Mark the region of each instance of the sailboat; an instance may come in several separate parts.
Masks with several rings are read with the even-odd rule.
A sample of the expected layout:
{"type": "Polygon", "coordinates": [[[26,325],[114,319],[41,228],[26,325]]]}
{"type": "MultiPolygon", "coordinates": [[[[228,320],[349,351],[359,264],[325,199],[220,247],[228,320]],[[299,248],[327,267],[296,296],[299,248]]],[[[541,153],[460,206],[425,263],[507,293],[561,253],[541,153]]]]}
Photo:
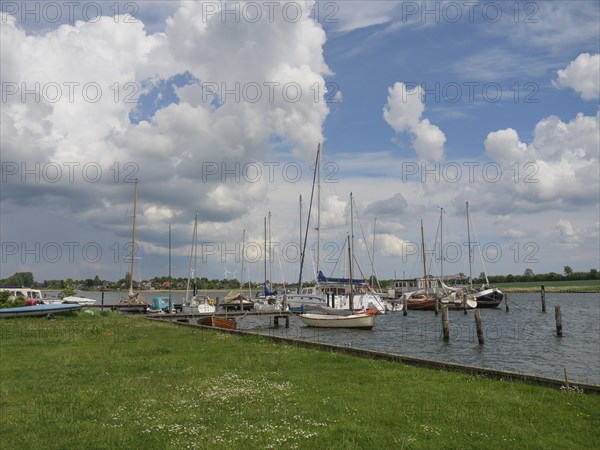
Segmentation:
{"type": "Polygon", "coordinates": [[[188,277],[186,288],[186,296],[181,309],[183,314],[214,313],[216,309],[210,298],[204,295],[198,295],[197,290],[197,265],[197,234],[198,214],[196,213],[195,217],[190,255],[188,277]],[[190,284],[192,284],[192,296],[190,299],[190,284]]]}
{"type": "Polygon", "coordinates": [[[270,279],[272,279],[272,273],[270,265],[271,261],[271,212],[269,211],[268,219],[269,219],[268,227],[269,233],[269,239],[267,244],[267,217],[264,218],[264,288],[263,293],[257,293],[254,303],[254,309],[258,311],[267,312],[278,312],[287,309],[287,303],[284,309],[284,302],[279,300],[277,296],[277,292],[270,291],[270,279]],[[267,258],[269,261],[269,275],[267,275],[267,258]]]}
{"type": "Polygon", "coordinates": [[[471,247],[470,232],[471,222],[469,212],[469,204],[467,200],[466,205],[468,241],[469,261],[469,288],[468,293],[469,297],[477,302],[477,308],[495,308],[502,302],[504,295],[499,289],[489,286],[489,282],[484,265],[483,268],[485,279],[485,283],[478,289],[473,287],[472,266],[473,260],[471,247]]]}
{"type": "Polygon", "coordinates": [[[352,261],[352,252],[349,234],[347,238],[348,244],[348,250],[350,265],[349,289],[348,293],[349,299],[349,310],[353,313],[346,315],[326,314],[304,313],[299,316],[302,321],[309,327],[329,328],[350,328],[372,330],[374,323],[375,315],[371,314],[354,314],[353,284],[352,261]]]}
{"type": "MultiPolygon", "coordinates": [[[[241,272],[240,289],[231,291],[224,297],[220,303],[220,306],[226,310],[238,310],[240,311],[253,309],[254,304],[243,291],[244,289],[244,271],[245,253],[246,231],[244,228],[242,235],[241,258],[241,272]]],[[[247,287],[251,288],[251,283],[249,282],[247,287]]]]}
{"type": "Polygon", "coordinates": [[[317,308],[329,306],[319,285],[302,288],[302,280],[304,261],[306,253],[307,241],[312,209],[315,187],[318,187],[317,212],[317,243],[316,247],[317,251],[317,273],[319,265],[319,256],[318,254],[320,246],[319,238],[320,218],[320,168],[321,146],[319,143],[317,150],[313,180],[310,201],[304,240],[302,240],[302,196],[300,196],[300,238],[299,242],[300,250],[300,267],[298,285],[296,293],[287,293],[284,285],[284,293],[280,293],[277,298],[280,303],[285,302],[289,307],[290,311],[297,313],[305,312],[317,308]]]}
{"type": "Polygon", "coordinates": [[[135,261],[135,241],[136,221],[137,199],[137,191],[138,181],[136,178],[134,185],[134,196],[133,219],[132,230],[131,253],[131,262],[129,286],[128,297],[120,301],[123,306],[119,309],[123,312],[138,313],[144,313],[149,305],[144,301],[143,296],[140,290],[133,292],[134,265],[135,261]]]}
{"type": "Polygon", "coordinates": [[[444,284],[444,258],[443,235],[443,222],[444,208],[440,208],[440,219],[439,223],[440,233],[440,278],[440,282],[444,295],[441,299],[441,305],[450,307],[448,309],[473,309],[477,307],[477,302],[468,296],[465,288],[453,288],[444,284]]]}
{"type": "Polygon", "coordinates": [[[424,275],[424,279],[425,287],[424,285],[425,292],[421,293],[418,291],[407,293],[403,296],[407,302],[407,309],[416,310],[435,310],[437,299],[433,296],[430,295],[430,285],[426,265],[426,255],[424,237],[423,222],[421,218],[421,231],[422,251],[424,275]]]}

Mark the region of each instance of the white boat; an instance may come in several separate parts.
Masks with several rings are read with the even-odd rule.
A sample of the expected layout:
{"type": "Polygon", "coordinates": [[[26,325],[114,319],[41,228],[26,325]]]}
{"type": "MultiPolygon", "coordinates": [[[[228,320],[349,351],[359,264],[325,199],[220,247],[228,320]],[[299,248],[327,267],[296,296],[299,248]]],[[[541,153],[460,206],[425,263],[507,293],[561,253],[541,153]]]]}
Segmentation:
{"type": "Polygon", "coordinates": [[[216,310],[214,303],[207,295],[197,295],[196,265],[197,263],[197,234],[198,214],[196,213],[195,217],[190,255],[188,277],[186,288],[186,296],[181,308],[182,313],[186,314],[207,313],[214,313],[216,310]],[[190,283],[192,283],[192,298],[190,298],[190,283]]]}
{"type": "Polygon", "coordinates": [[[0,318],[8,318],[26,316],[46,316],[50,317],[55,314],[69,313],[81,309],[82,305],[67,304],[55,305],[38,304],[38,305],[18,307],[4,308],[0,309],[0,318]]]}
{"type": "Polygon", "coordinates": [[[465,292],[451,292],[450,294],[444,297],[440,300],[442,306],[447,306],[451,309],[464,309],[466,305],[466,309],[473,309],[477,308],[477,300],[471,295],[469,295],[465,292]]]}
{"type": "Polygon", "coordinates": [[[97,300],[88,298],[75,296],[70,296],[62,298],[62,303],[73,304],[78,304],[86,306],[88,305],[92,305],[96,303],[96,301],[97,300]]]}
{"type": "Polygon", "coordinates": [[[12,287],[8,288],[0,288],[0,292],[3,291],[9,291],[9,298],[13,300],[19,297],[23,297],[27,302],[31,304],[40,303],[45,302],[41,291],[37,289],[25,288],[12,287]]]}
{"type": "Polygon", "coordinates": [[[375,316],[370,314],[335,315],[327,314],[316,314],[307,313],[299,315],[300,319],[309,327],[329,328],[350,328],[371,330],[373,328],[375,316]]]}

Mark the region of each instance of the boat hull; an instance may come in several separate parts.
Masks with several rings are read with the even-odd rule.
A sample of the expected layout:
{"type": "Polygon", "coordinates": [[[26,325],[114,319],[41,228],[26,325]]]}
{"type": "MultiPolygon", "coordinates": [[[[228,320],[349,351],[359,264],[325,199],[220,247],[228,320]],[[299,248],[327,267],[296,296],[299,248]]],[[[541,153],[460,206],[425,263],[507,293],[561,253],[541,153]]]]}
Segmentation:
{"type": "Polygon", "coordinates": [[[327,328],[348,328],[370,330],[373,328],[375,316],[370,314],[351,315],[345,316],[340,315],[318,314],[302,314],[298,317],[309,327],[327,328]]]}
{"type": "Polygon", "coordinates": [[[73,296],[68,296],[70,297],[64,297],[62,300],[63,303],[70,304],[91,305],[95,304],[97,300],[93,299],[73,296]]]}
{"type": "Polygon", "coordinates": [[[407,310],[435,310],[436,300],[428,298],[409,298],[407,301],[407,310]]]}
{"type": "Polygon", "coordinates": [[[503,299],[504,295],[499,289],[495,288],[492,288],[471,294],[476,298],[478,308],[495,308],[499,306],[503,299]]]}
{"type": "Polygon", "coordinates": [[[235,319],[219,317],[215,316],[208,316],[210,317],[205,317],[198,319],[197,324],[207,326],[218,328],[229,329],[236,330],[237,326],[235,319]]]}
{"type": "Polygon", "coordinates": [[[51,305],[39,304],[41,305],[7,308],[0,309],[0,318],[6,318],[26,316],[45,316],[49,314],[61,314],[68,313],[82,309],[82,305],[76,304],[69,304],[51,305]]]}

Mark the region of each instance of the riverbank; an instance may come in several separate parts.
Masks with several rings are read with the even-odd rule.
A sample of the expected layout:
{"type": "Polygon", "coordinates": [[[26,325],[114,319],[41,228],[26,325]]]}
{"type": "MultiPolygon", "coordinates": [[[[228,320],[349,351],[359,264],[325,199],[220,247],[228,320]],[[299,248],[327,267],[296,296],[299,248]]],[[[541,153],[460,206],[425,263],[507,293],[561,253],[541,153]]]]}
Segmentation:
{"type": "Polygon", "coordinates": [[[600,280],[577,280],[573,281],[547,281],[525,282],[503,283],[493,284],[505,293],[527,293],[540,292],[542,284],[544,285],[546,293],[600,293],[600,280]]]}
{"type": "Polygon", "coordinates": [[[257,336],[237,336],[210,330],[180,327],[98,311],[92,316],[84,313],[50,321],[39,319],[6,320],[0,323],[2,411],[2,448],[186,448],[436,448],[497,448],[501,446],[537,448],[593,448],[600,437],[596,424],[600,415],[600,396],[421,368],[278,344],[257,336]]]}

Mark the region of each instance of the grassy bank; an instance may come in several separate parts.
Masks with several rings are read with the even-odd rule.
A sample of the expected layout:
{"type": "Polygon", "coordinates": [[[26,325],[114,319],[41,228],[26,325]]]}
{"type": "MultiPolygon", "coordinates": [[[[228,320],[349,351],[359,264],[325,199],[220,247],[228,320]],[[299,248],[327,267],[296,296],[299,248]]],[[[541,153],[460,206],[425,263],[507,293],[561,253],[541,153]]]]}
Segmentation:
{"type": "Polygon", "coordinates": [[[541,285],[544,285],[546,292],[561,293],[581,293],[600,292],[600,280],[575,280],[573,281],[539,281],[525,282],[503,283],[498,283],[493,285],[503,291],[509,293],[513,292],[514,293],[518,292],[522,293],[533,292],[540,292],[541,285]]]}
{"type": "Polygon", "coordinates": [[[460,374],[413,367],[273,343],[261,337],[223,334],[212,330],[191,329],[108,313],[83,314],[51,320],[18,319],[0,321],[0,368],[1,410],[0,443],[3,448],[213,448],[362,448],[593,448],[599,439],[600,396],[563,391],[460,374]]]}

